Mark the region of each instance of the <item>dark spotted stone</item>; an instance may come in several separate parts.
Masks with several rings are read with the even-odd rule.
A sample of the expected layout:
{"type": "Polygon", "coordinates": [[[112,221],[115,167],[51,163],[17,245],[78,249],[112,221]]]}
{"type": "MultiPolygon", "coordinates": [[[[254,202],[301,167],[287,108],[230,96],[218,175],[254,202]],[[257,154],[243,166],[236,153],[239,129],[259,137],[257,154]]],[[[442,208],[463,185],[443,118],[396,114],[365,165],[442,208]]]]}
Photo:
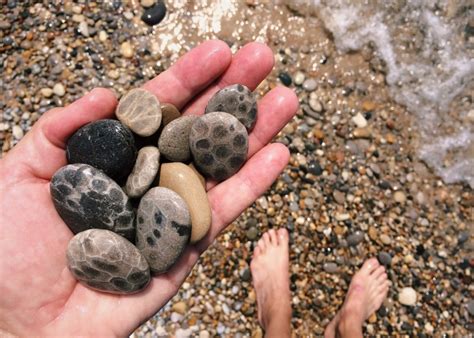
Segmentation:
{"type": "MultiPolygon", "coordinates": [[[[132,132],[117,120],[104,119],[90,123],[82,127],[73,134],[67,142],[66,151],[67,160],[69,164],[79,163],[88,164],[103,171],[106,175],[117,181],[120,181],[127,177],[133,168],[137,155],[137,150],[132,132]]],[[[73,186],[79,182],[80,177],[71,177],[70,181],[73,186]]]]}
{"type": "Polygon", "coordinates": [[[179,258],[186,247],[191,235],[191,217],[186,203],[178,194],[169,189],[161,187],[156,187],[148,191],[141,199],[137,213],[138,217],[143,219],[144,223],[139,223],[137,227],[137,241],[136,246],[142,253],[149,263],[152,273],[159,274],[168,271],[179,258]]]}
{"type": "Polygon", "coordinates": [[[234,116],[249,130],[253,128],[256,122],[257,116],[257,103],[254,94],[246,87],[239,84],[235,84],[227,87],[219,91],[210,99],[206,108],[205,113],[218,112],[226,112],[234,116]]]}
{"type": "Polygon", "coordinates": [[[87,164],[72,164],[61,168],[52,177],[50,189],[53,202],[58,213],[74,234],[88,229],[95,228],[111,230],[133,242],[135,237],[135,228],[134,223],[135,215],[128,197],[112,179],[108,177],[101,171],[87,164]]]}
{"type": "Polygon", "coordinates": [[[90,229],[82,232],[74,236],[69,243],[67,250],[67,264],[70,271],[77,280],[87,286],[97,290],[110,293],[127,294],[138,292],[146,286],[150,279],[150,271],[146,260],[134,245],[122,237],[108,230],[96,229],[90,229]]]}
{"type": "Polygon", "coordinates": [[[190,136],[190,147],[196,168],[204,175],[218,181],[224,180],[231,176],[240,169],[247,157],[248,145],[248,133],[244,126],[233,116],[227,113],[221,112],[213,112],[202,116],[192,125],[190,136]]]}

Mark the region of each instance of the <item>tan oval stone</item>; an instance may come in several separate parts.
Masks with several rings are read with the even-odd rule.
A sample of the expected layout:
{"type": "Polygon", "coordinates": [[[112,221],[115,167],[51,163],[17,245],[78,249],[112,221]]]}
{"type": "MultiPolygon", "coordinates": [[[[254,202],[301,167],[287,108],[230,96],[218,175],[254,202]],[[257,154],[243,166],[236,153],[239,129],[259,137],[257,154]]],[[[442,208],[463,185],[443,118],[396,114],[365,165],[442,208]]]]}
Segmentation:
{"type": "Polygon", "coordinates": [[[182,197],[188,206],[191,216],[192,230],[190,242],[195,243],[203,238],[209,230],[211,223],[211,211],[206,192],[199,178],[190,167],[182,163],[176,162],[171,163],[166,163],[161,166],[161,170],[159,182],[159,186],[168,188],[172,190],[182,197]]]}
{"type": "Polygon", "coordinates": [[[181,116],[181,114],[177,108],[173,105],[169,103],[164,103],[161,105],[162,119],[162,125],[165,126],[174,120],[181,116]]]}
{"type": "Polygon", "coordinates": [[[191,168],[198,177],[202,184],[205,190],[206,186],[206,180],[203,175],[199,173],[199,172],[195,167],[193,163],[190,163],[188,166],[191,168]]]}
{"type": "Polygon", "coordinates": [[[148,146],[140,149],[134,167],[126,182],[125,191],[128,196],[134,198],[142,196],[146,192],[153,182],[156,176],[159,167],[160,153],[157,147],[148,146]]]}
{"type": "Polygon", "coordinates": [[[119,120],[137,134],[141,136],[149,136],[155,133],[161,125],[162,116],[160,104],[155,95],[143,89],[137,88],[138,89],[133,89],[121,98],[116,110],[116,115],[119,120]]]}

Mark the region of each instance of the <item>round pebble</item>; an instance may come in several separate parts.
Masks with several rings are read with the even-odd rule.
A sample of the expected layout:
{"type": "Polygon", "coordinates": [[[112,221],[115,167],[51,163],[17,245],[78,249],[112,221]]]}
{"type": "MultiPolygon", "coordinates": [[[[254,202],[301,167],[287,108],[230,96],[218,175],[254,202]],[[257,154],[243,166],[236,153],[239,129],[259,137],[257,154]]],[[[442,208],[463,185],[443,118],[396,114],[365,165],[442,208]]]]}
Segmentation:
{"type": "Polygon", "coordinates": [[[287,73],[285,72],[281,72],[278,76],[278,77],[282,83],[282,84],[286,86],[290,86],[292,84],[292,80],[291,76],[287,73]]]}
{"type": "Polygon", "coordinates": [[[302,85],[303,89],[305,89],[307,91],[314,91],[316,89],[317,85],[317,83],[315,79],[310,78],[305,80],[302,85]]]}
{"type": "Polygon", "coordinates": [[[134,165],[137,154],[133,135],[130,130],[118,121],[109,119],[95,121],[83,126],[72,135],[67,142],[66,151],[67,159],[69,163],[85,163],[103,171],[107,175],[113,179],[120,181],[128,176],[134,165]]]}
{"type": "Polygon", "coordinates": [[[330,262],[328,263],[324,263],[323,268],[325,272],[330,273],[334,273],[338,272],[338,267],[336,263],[330,262]]]}
{"type": "Polygon", "coordinates": [[[357,231],[347,237],[347,242],[349,246],[354,246],[358,244],[364,240],[364,233],[360,231],[357,231]]]}
{"type": "Polygon", "coordinates": [[[159,0],[158,2],[151,7],[147,8],[144,12],[141,18],[143,22],[144,22],[148,25],[153,26],[159,24],[164,18],[166,14],[167,9],[165,4],[163,0],[159,0]]]}
{"type": "Polygon", "coordinates": [[[162,103],[161,106],[162,120],[161,125],[164,127],[174,120],[181,116],[181,114],[177,108],[173,105],[169,103],[162,103]]]}
{"type": "Polygon", "coordinates": [[[60,83],[58,83],[54,85],[53,90],[54,94],[60,97],[64,96],[66,92],[64,86],[60,83]]]}
{"type": "Polygon", "coordinates": [[[390,266],[392,259],[391,255],[389,253],[385,252],[380,252],[378,255],[378,260],[380,263],[381,264],[385,266],[390,266]]]}
{"type": "Polygon", "coordinates": [[[224,88],[217,92],[208,102],[205,112],[206,114],[214,112],[225,112],[235,116],[249,131],[253,128],[256,122],[257,116],[257,103],[254,94],[246,87],[240,84],[236,84],[224,88]]]}
{"type": "Polygon", "coordinates": [[[172,121],[165,127],[161,133],[158,144],[158,147],[162,155],[167,159],[174,162],[185,162],[189,161],[191,156],[189,143],[189,137],[192,125],[199,117],[195,115],[183,116],[172,121]]]}
{"type": "Polygon", "coordinates": [[[238,171],[245,161],[247,157],[248,145],[248,135],[244,126],[233,116],[229,114],[221,112],[216,112],[202,115],[193,125],[191,129],[190,140],[190,146],[194,162],[198,170],[206,176],[218,181],[222,181],[231,176],[238,171]]]}
{"type": "Polygon", "coordinates": [[[258,229],[256,227],[252,227],[248,229],[246,233],[247,238],[252,241],[256,239],[257,239],[258,235],[258,229]]]}
{"type": "Polygon", "coordinates": [[[398,296],[398,299],[401,304],[408,306],[413,306],[416,304],[417,296],[416,292],[413,288],[409,287],[404,287],[400,292],[398,296]]]}
{"type": "Polygon", "coordinates": [[[305,74],[303,72],[299,71],[297,72],[296,72],[293,78],[294,80],[295,85],[302,85],[305,79],[305,74]]]}
{"type": "Polygon", "coordinates": [[[148,262],[152,273],[159,274],[168,271],[181,255],[189,241],[191,233],[191,219],[189,210],[184,200],[175,192],[169,189],[161,187],[155,187],[148,191],[142,198],[139,205],[137,213],[137,225],[136,246],[142,253],[148,262]]]}
{"type": "Polygon", "coordinates": [[[122,237],[108,230],[92,229],[80,233],[74,236],[68,244],[67,253],[67,265],[70,271],[77,280],[89,287],[104,292],[122,294],[129,294],[137,292],[145,288],[150,280],[150,274],[149,267],[145,259],[136,247],[131,243],[122,237]]]}
{"type": "Polygon", "coordinates": [[[142,196],[150,186],[155,178],[159,168],[160,153],[157,147],[148,146],[141,149],[138,153],[137,159],[133,169],[127,180],[125,187],[125,191],[128,196],[136,198],[142,196]]]}
{"type": "Polygon", "coordinates": [[[138,89],[133,89],[121,98],[116,111],[116,115],[119,120],[137,134],[141,136],[150,136],[156,132],[160,126],[162,118],[160,103],[156,97],[156,96],[144,89],[136,88],[138,89]]]}
{"type": "Polygon", "coordinates": [[[61,168],[54,174],[51,180],[50,190],[54,205],[58,213],[74,234],[93,228],[107,229],[123,236],[133,243],[135,236],[135,230],[134,223],[135,215],[128,197],[116,183],[101,171],[87,164],[72,164],[61,168]]]}
{"type": "Polygon", "coordinates": [[[133,47],[130,42],[126,42],[128,41],[124,42],[120,45],[120,52],[123,57],[128,58],[132,58],[134,55],[134,51],[133,47]]]}

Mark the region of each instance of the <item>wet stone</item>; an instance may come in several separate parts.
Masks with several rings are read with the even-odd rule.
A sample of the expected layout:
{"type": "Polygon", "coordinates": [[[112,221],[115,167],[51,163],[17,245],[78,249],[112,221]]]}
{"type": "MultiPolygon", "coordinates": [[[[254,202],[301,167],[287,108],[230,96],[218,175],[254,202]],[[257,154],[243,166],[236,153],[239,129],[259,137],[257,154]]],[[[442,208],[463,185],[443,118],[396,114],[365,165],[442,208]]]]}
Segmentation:
{"type": "Polygon", "coordinates": [[[66,148],[66,154],[68,163],[81,163],[88,164],[103,171],[107,175],[113,179],[118,181],[127,177],[134,165],[137,154],[135,143],[133,135],[129,129],[116,120],[105,119],[90,123],[82,127],[78,130],[69,138],[66,148]]]}
{"type": "Polygon", "coordinates": [[[150,274],[149,267],[145,259],[136,247],[131,243],[122,237],[108,230],[96,229],[92,229],[82,232],[74,236],[68,244],[67,253],[67,265],[70,271],[77,280],[89,287],[104,292],[122,294],[129,294],[137,292],[145,288],[150,280],[150,274]]]}
{"type": "Polygon", "coordinates": [[[190,140],[190,146],[195,165],[200,172],[206,176],[218,181],[224,180],[231,176],[238,171],[245,161],[247,157],[248,145],[248,135],[244,126],[233,116],[229,114],[221,112],[214,112],[202,116],[194,123],[191,129],[190,140]]]}
{"type": "Polygon", "coordinates": [[[163,130],[159,139],[158,146],[161,153],[168,160],[176,162],[186,162],[190,160],[191,155],[189,147],[189,137],[193,123],[200,117],[193,115],[191,116],[182,116],[170,122],[163,130]]]}
{"type": "Polygon", "coordinates": [[[167,9],[165,4],[163,0],[159,0],[155,5],[146,9],[143,13],[142,18],[141,16],[142,21],[146,23],[148,25],[153,26],[159,24],[164,18],[166,14],[167,9]]]}
{"type": "Polygon", "coordinates": [[[334,273],[338,272],[338,267],[336,263],[330,262],[328,263],[324,263],[323,268],[325,272],[330,273],[334,273]]]}
{"type": "Polygon", "coordinates": [[[389,253],[385,252],[380,252],[377,257],[379,262],[383,265],[386,266],[390,266],[392,259],[391,255],[389,253]]]}
{"type": "Polygon", "coordinates": [[[364,240],[364,233],[360,231],[357,231],[347,237],[347,242],[349,246],[355,246],[364,240]]]}
{"type": "Polygon", "coordinates": [[[162,117],[160,103],[156,97],[156,96],[144,89],[137,88],[130,91],[121,98],[116,111],[116,115],[119,120],[137,134],[141,136],[149,136],[155,133],[160,126],[162,117]]]}
{"type": "Polygon", "coordinates": [[[125,191],[129,197],[133,197],[134,198],[142,196],[151,185],[158,172],[159,167],[160,153],[157,147],[148,146],[141,149],[138,153],[137,159],[133,169],[127,180],[125,187],[125,191]]]}
{"type": "Polygon", "coordinates": [[[222,89],[215,94],[209,101],[205,111],[206,114],[214,112],[225,112],[235,116],[249,131],[253,128],[256,122],[257,116],[257,103],[254,94],[246,87],[239,84],[235,84],[222,89]]]}
{"type": "Polygon", "coordinates": [[[190,239],[191,233],[191,216],[185,201],[175,192],[169,189],[161,187],[156,187],[148,191],[141,199],[137,213],[137,238],[136,245],[148,262],[152,273],[157,274],[163,273],[170,269],[181,255],[190,239]]]}
{"type": "Polygon", "coordinates": [[[72,164],[61,168],[52,177],[50,188],[53,202],[58,213],[74,234],[93,228],[97,228],[110,230],[123,236],[132,242],[134,241],[135,232],[134,223],[134,213],[128,197],[122,190],[119,185],[101,171],[87,164],[72,164]]]}

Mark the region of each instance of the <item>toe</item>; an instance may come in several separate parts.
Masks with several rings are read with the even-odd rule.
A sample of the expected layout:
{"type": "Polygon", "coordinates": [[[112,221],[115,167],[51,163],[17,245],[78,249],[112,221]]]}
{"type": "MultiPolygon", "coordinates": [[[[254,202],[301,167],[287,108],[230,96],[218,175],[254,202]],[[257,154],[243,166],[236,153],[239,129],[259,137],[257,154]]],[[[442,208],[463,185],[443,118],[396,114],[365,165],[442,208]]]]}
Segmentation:
{"type": "Polygon", "coordinates": [[[255,259],[260,255],[261,251],[259,246],[256,246],[254,249],[253,255],[253,259],[255,259]]]}
{"type": "Polygon", "coordinates": [[[270,236],[268,232],[267,232],[262,235],[264,236],[262,236],[265,243],[266,248],[271,246],[271,241],[270,236]]]}
{"type": "Polygon", "coordinates": [[[270,239],[271,243],[274,245],[278,245],[279,243],[277,234],[275,230],[276,229],[270,229],[268,232],[270,239]]]}
{"type": "Polygon", "coordinates": [[[280,228],[277,233],[279,239],[279,243],[281,243],[287,245],[288,243],[288,237],[289,239],[288,231],[284,228],[280,228]]]}
{"type": "Polygon", "coordinates": [[[360,271],[365,274],[368,275],[370,274],[380,266],[377,259],[375,258],[371,258],[367,260],[366,260],[363,265],[360,271]]]}
{"type": "Polygon", "coordinates": [[[259,250],[260,248],[260,253],[262,254],[264,253],[266,249],[266,245],[263,237],[259,239],[258,244],[259,250]]]}
{"type": "Polygon", "coordinates": [[[371,274],[371,276],[377,279],[381,276],[385,274],[385,270],[384,266],[379,266],[378,268],[374,270],[371,274]]]}

